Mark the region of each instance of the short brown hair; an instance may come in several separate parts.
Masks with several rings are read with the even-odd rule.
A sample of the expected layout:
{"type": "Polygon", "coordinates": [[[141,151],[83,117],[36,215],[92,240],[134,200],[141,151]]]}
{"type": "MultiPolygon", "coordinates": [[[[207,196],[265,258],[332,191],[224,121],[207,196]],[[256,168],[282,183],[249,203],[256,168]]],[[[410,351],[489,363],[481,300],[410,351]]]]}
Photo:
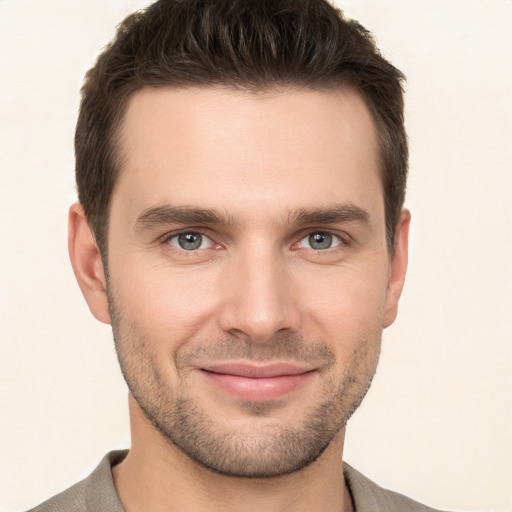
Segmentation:
{"type": "Polygon", "coordinates": [[[82,98],[75,136],[76,176],[79,197],[102,254],[106,255],[110,199],[123,162],[117,138],[127,103],[136,91],[149,87],[225,86],[247,90],[262,90],[277,87],[293,87],[323,90],[347,86],[359,93],[371,111],[379,134],[388,248],[392,248],[396,226],[403,206],[407,173],[408,151],[403,116],[403,74],[381,56],[369,31],[356,22],[345,18],[343,13],[325,0],[159,0],[148,7],[127,17],[119,26],[115,38],[100,54],[94,67],[88,71],[82,89],[82,98]]]}

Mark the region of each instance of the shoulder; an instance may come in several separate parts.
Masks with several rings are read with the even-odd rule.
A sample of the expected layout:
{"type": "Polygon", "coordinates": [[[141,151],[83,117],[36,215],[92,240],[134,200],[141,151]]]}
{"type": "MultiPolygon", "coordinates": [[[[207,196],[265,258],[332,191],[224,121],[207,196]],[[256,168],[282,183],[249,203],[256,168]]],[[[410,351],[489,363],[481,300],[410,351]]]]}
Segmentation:
{"type": "Polygon", "coordinates": [[[441,512],[413,500],[403,495],[383,488],[366,477],[348,464],[344,463],[344,475],[352,495],[355,506],[356,512],[387,512],[391,510],[398,512],[441,512]]]}
{"type": "Polygon", "coordinates": [[[83,480],[57,495],[27,512],[79,512],[86,511],[87,509],[85,494],[86,480],[83,480]]]}
{"type": "Polygon", "coordinates": [[[115,489],[112,477],[111,468],[125,458],[127,450],[111,452],[105,456],[94,471],[85,479],[27,512],[124,512],[115,489]]]}

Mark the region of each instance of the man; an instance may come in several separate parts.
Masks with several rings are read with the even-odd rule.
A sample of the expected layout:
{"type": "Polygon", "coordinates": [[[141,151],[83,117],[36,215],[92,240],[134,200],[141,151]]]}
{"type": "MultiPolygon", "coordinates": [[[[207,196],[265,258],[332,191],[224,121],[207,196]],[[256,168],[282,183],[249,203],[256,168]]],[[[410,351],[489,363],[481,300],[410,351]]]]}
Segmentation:
{"type": "Polygon", "coordinates": [[[213,510],[232,511],[425,511],[431,509],[377,486],[342,461],[345,425],[369,388],[378,361],[382,330],[394,321],[406,271],[409,214],[403,207],[407,167],[407,147],[403,121],[402,74],[379,55],[368,32],[322,0],[161,0],[122,22],[116,37],[86,76],[76,134],[76,175],[80,202],[70,207],[69,248],[75,276],[95,318],[112,326],[119,363],[128,386],[132,442],[130,452],[111,452],[89,478],[33,510],[114,511],[213,510]]]}

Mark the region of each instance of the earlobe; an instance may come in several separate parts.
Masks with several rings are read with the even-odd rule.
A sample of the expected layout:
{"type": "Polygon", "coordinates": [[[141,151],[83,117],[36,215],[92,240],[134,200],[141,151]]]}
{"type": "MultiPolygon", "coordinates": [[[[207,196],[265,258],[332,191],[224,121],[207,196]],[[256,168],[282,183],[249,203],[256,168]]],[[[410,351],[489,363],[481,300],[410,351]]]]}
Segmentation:
{"type": "Polygon", "coordinates": [[[388,286],[383,321],[383,328],[390,326],[394,321],[397,315],[398,309],[398,302],[401,295],[405,279],[408,261],[408,236],[411,216],[409,210],[403,210],[396,228],[394,247],[389,266],[388,286]]]}
{"type": "Polygon", "coordinates": [[[106,280],[100,252],[89,226],[81,203],[76,203],[71,206],[69,211],[68,238],[68,248],[71,262],[76,279],[92,313],[99,321],[110,324],[106,287],[106,280]]]}

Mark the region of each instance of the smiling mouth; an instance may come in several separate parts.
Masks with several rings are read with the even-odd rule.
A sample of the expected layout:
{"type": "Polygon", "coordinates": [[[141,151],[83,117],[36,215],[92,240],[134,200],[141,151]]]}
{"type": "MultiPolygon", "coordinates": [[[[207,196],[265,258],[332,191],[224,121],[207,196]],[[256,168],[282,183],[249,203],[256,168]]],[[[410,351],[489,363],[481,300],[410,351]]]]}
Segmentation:
{"type": "Polygon", "coordinates": [[[208,366],[200,369],[202,373],[210,384],[231,396],[242,400],[260,402],[280,399],[304,385],[316,373],[315,369],[288,363],[276,363],[258,366],[250,364],[222,363],[208,366]]]}

